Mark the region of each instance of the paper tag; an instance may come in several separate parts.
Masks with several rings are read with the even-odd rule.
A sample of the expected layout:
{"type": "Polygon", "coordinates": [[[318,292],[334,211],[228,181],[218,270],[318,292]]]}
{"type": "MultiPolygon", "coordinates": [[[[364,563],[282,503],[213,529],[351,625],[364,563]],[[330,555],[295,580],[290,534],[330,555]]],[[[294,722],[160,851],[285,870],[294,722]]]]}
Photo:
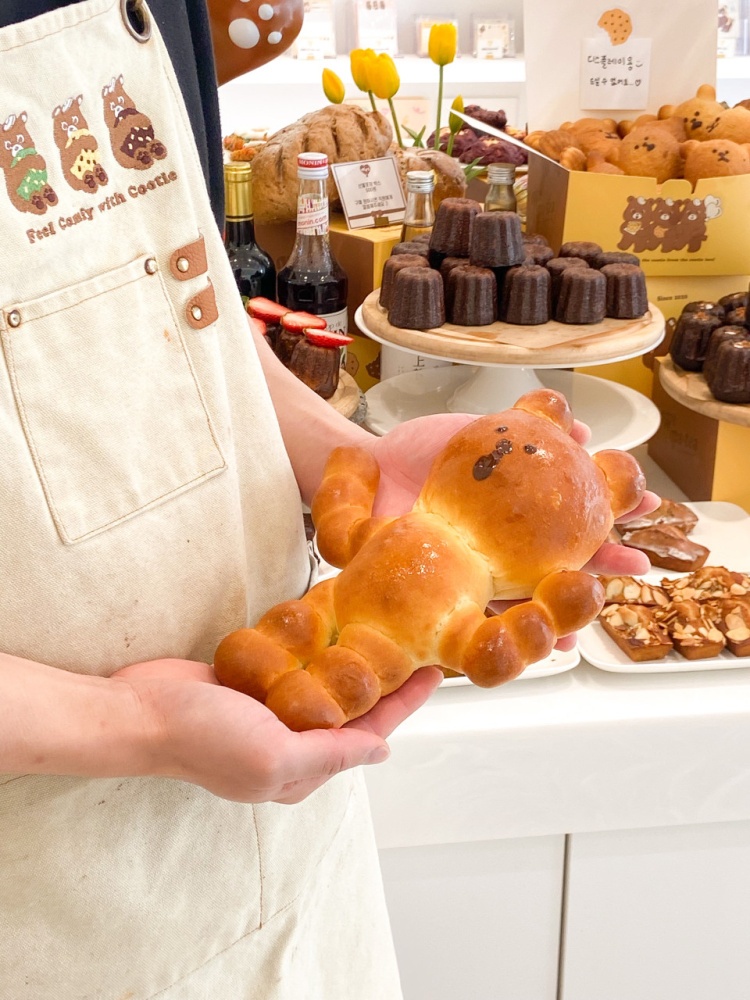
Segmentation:
{"type": "Polygon", "coordinates": [[[602,110],[615,109],[642,110],[648,108],[652,42],[650,38],[630,38],[622,44],[612,45],[607,38],[587,38],[582,41],[581,86],[580,107],[585,110],[602,110]]]}
{"type": "Polygon", "coordinates": [[[370,48],[377,52],[385,52],[393,56],[397,55],[398,47],[397,14],[394,0],[355,0],[355,8],[358,48],[370,48]]]}
{"type": "Polygon", "coordinates": [[[392,156],[349,163],[332,164],[331,169],[349,229],[361,229],[394,224],[404,220],[406,206],[397,163],[392,156]]]}

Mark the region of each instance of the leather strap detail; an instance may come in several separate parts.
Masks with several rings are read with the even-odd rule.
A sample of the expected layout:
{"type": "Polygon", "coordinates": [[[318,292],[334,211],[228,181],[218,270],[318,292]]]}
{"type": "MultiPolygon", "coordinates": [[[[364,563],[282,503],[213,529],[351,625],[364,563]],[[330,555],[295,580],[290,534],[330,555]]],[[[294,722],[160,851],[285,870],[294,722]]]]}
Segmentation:
{"type": "Polygon", "coordinates": [[[181,281],[188,280],[207,273],[208,267],[204,238],[202,236],[194,242],[177,249],[170,257],[169,266],[172,276],[181,281]]]}
{"type": "Polygon", "coordinates": [[[194,329],[198,330],[203,329],[216,321],[219,316],[214,288],[210,280],[207,286],[191,298],[187,304],[185,312],[188,324],[194,329]]]}

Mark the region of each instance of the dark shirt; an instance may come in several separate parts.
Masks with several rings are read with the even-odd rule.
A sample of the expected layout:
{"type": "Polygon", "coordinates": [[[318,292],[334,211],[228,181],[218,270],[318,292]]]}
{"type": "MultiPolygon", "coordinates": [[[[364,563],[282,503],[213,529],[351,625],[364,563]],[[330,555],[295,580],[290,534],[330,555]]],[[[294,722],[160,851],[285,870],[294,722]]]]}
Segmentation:
{"type": "MultiPolygon", "coordinates": [[[[156,19],[170,54],[186,105],[199,153],[218,226],[223,228],[223,170],[218,98],[209,20],[205,0],[150,0],[149,6],[156,19]]],[[[79,0],[0,0],[0,27],[29,19],[49,11],[67,6],[79,0]]]]}

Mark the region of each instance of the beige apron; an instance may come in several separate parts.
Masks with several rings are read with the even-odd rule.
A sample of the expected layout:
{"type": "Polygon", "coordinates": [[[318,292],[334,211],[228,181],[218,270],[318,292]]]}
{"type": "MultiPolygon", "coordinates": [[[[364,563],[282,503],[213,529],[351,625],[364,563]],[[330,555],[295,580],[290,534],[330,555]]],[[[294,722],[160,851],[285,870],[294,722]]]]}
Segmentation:
{"type": "MultiPolygon", "coordinates": [[[[0,31],[0,338],[0,650],[83,673],[105,675],[126,664],[166,656],[209,660],[221,636],[306,588],[309,566],[297,489],[211,209],[190,125],[162,39],[146,10],[150,39],[136,38],[118,0],[87,0],[0,31]]],[[[387,1000],[400,995],[361,775],[344,774],[297,807],[228,804],[187,783],[157,779],[92,780],[0,775],[0,996],[12,1000],[387,1000]]]]}

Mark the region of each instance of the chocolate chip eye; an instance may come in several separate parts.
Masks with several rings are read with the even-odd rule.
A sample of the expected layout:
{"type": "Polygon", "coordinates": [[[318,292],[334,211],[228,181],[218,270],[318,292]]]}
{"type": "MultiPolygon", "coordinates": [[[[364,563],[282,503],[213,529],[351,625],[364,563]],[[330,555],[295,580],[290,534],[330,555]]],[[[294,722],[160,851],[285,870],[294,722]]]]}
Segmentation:
{"type": "Polygon", "coordinates": [[[524,447],[524,451],[528,454],[535,454],[537,451],[537,447],[527,443],[524,447]]]}
{"type": "Polygon", "coordinates": [[[478,481],[486,480],[491,474],[497,464],[498,459],[492,454],[482,456],[478,459],[473,468],[473,476],[478,481]]]}
{"type": "Polygon", "coordinates": [[[503,426],[496,428],[496,432],[499,433],[503,433],[507,432],[508,428],[506,426],[503,426]]]}
{"type": "Polygon", "coordinates": [[[493,454],[497,454],[501,457],[504,455],[510,454],[513,450],[513,446],[511,441],[507,439],[502,439],[496,444],[496,448],[493,454]]]}

